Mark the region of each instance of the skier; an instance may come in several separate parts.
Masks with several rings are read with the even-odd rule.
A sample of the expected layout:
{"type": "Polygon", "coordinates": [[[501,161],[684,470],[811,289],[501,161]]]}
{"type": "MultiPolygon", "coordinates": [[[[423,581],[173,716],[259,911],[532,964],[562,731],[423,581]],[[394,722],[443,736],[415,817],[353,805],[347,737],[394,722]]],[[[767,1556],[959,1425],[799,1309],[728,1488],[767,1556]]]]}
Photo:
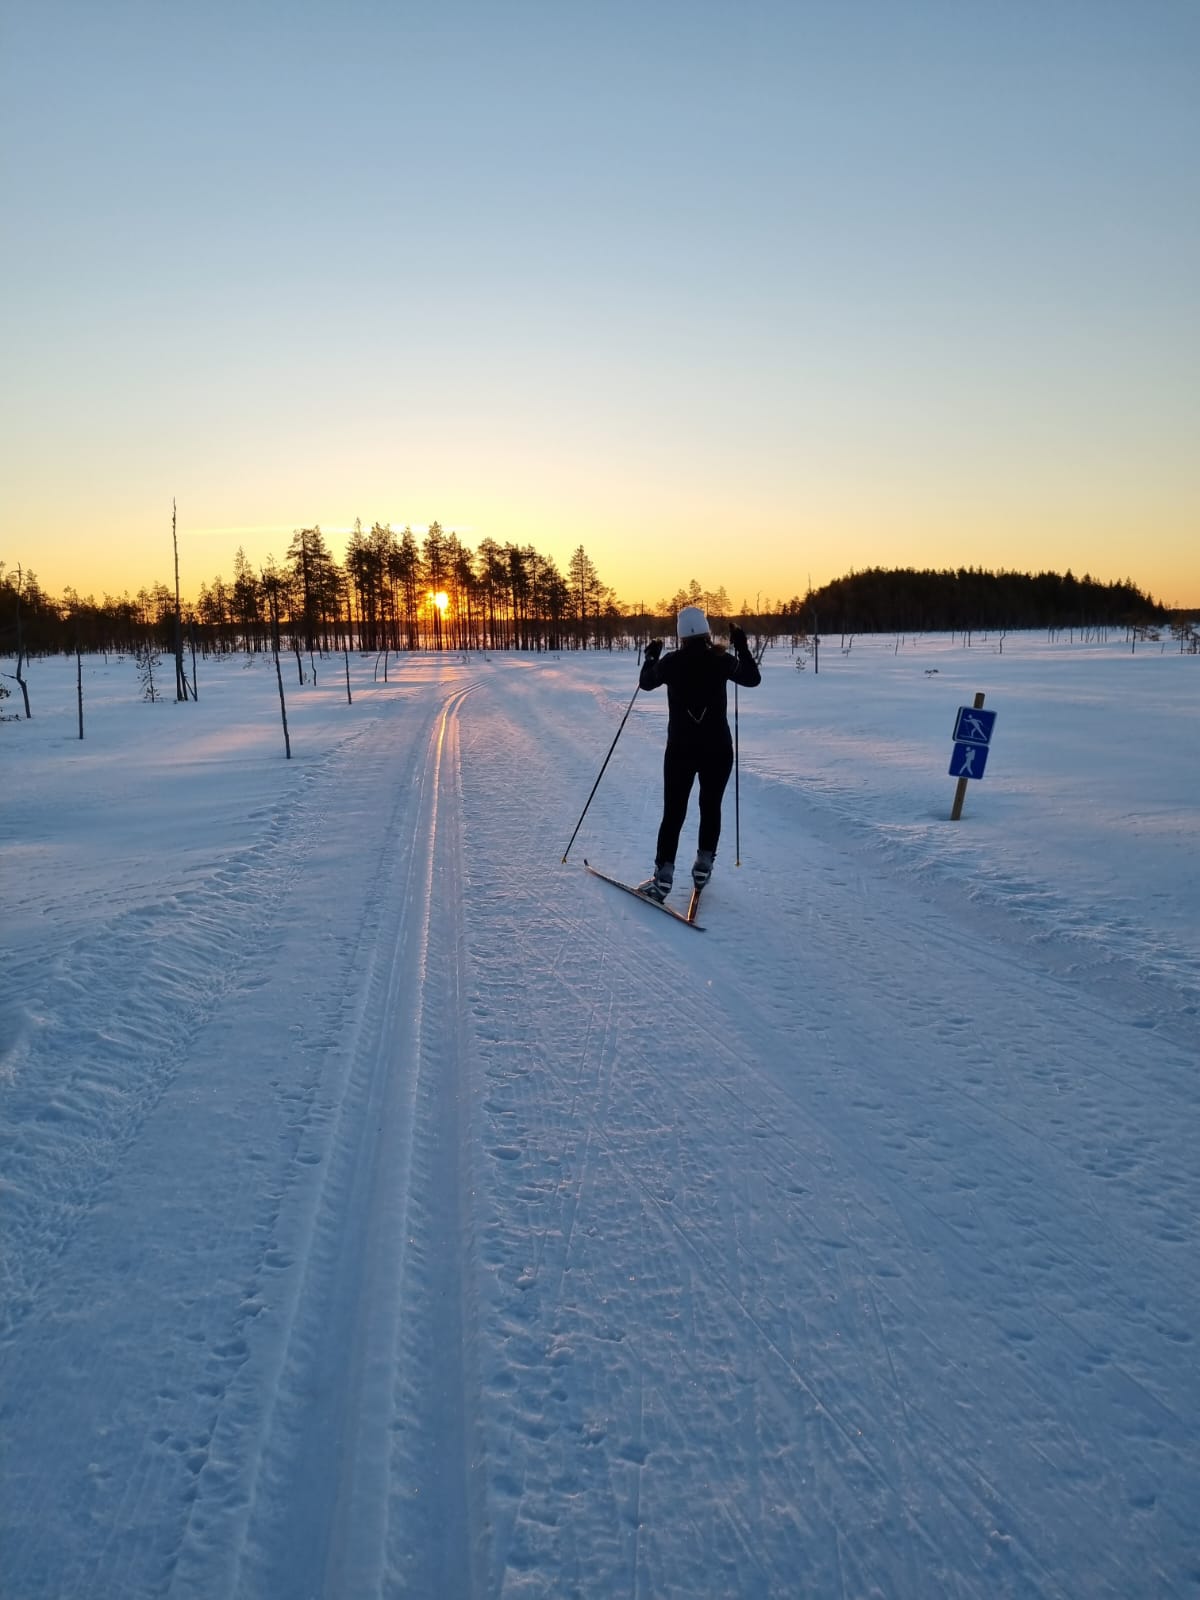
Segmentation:
{"type": "Polygon", "coordinates": [[[757,686],[762,678],[743,629],[734,625],[729,631],[733,654],[712,642],[708,619],[700,608],[686,605],[676,619],[679,648],[662,656],[662,640],[652,640],[647,646],[639,680],[641,689],[651,691],[664,684],[668,691],[668,732],[664,760],[664,800],[653,875],[637,891],[661,903],[673,885],[675,857],[694,779],[699,778],[699,845],[692,871],[693,883],[698,890],[710,880],[720,832],[722,799],[733,765],[733,742],[727,718],[727,682],[749,688],[757,686]]]}

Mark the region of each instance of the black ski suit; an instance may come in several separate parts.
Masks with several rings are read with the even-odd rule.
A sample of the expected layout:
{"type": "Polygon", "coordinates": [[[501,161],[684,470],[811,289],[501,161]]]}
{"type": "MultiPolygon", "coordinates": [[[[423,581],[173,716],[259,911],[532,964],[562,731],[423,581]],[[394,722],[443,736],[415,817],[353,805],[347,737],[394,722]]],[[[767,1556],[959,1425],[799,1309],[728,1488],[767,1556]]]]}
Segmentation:
{"type": "Polygon", "coordinates": [[[656,851],[656,864],[674,862],[693,784],[699,778],[699,849],[715,853],[720,835],[722,798],[733,766],[733,744],[727,716],[727,686],[730,681],[748,688],[758,686],[762,676],[743,634],[739,634],[732,654],[712,644],[707,636],[687,641],[680,649],[643,662],[638,683],[647,692],[665,684],[668,691],[668,733],[664,761],[664,804],[656,851]]]}

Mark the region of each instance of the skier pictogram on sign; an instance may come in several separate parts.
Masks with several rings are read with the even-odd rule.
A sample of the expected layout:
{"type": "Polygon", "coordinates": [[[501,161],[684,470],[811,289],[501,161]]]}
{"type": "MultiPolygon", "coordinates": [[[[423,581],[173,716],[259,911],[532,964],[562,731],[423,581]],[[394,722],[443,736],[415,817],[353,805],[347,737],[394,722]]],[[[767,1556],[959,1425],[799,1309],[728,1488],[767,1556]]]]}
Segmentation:
{"type": "Polygon", "coordinates": [[[997,712],[974,707],[959,707],[953,738],[957,744],[965,744],[986,747],[990,745],[997,712]]]}

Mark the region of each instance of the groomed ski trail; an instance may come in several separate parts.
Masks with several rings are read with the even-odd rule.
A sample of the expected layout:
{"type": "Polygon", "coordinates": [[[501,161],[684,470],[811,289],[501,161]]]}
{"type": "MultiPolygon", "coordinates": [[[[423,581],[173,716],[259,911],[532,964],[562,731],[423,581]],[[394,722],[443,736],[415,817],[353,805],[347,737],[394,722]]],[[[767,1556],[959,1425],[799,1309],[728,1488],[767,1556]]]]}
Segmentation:
{"type": "Polygon", "coordinates": [[[280,1381],[280,1403],[263,1448],[262,1529],[252,1514],[234,1592],[249,1595],[474,1595],[483,1593],[477,1392],[469,1279],[467,1114],[461,1077],[468,1047],[460,1025],[447,1052],[446,1018],[461,1018],[462,902],[459,718],[471,686],[450,693],[428,737],[410,812],[393,820],[390,860],[377,886],[376,919],[364,948],[368,968],[344,1048],[352,1068],[338,1113],[280,1381]]]}

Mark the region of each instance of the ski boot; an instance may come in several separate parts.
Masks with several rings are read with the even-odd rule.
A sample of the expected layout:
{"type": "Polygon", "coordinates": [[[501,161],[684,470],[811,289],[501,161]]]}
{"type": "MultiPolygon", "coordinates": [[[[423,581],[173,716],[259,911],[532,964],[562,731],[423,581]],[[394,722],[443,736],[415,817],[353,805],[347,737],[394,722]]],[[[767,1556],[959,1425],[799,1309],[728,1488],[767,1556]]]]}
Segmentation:
{"type": "Polygon", "coordinates": [[[702,889],[708,882],[712,874],[714,863],[715,852],[701,849],[697,854],[692,870],[692,878],[694,887],[698,890],[702,889]]]}
{"type": "Polygon", "coordinates": [[[660,904],[664,902],[672,886],[674,866],[673,862],[657,863],[652,877],[637,886],[637,892],[660,904]]]}

